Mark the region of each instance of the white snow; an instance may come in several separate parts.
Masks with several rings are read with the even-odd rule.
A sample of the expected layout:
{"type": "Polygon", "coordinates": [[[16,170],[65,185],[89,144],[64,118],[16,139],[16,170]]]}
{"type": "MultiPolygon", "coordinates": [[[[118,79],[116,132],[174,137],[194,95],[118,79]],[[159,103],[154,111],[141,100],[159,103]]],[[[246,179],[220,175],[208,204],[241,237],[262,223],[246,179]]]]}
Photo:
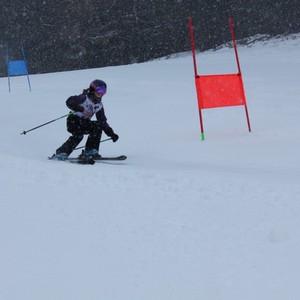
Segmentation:
{"type": "MultiPolygon", "coordinates": [[[[300,59],[300,34],[292,38],[258,43],[251,47],[238,47],[252,129],[252,133],[248,132],[244,107],[233,107],[203,110],[206,141],[201,139],[191,53],[187,53],[175,58],[158,60],[142,64],[30,76],[32,92],[28,90],[26,77],[14,77],[11,81],[12,92],[8,93],[7,78],[1,78],[0,159],[0,300],[7,300],[193,300],[298,300],[300,296],[299,278],[300,274],[300,183],[299,157],[300,141],[300,86],[299,81],[300,59]],[[127,161],[115,164],[77,165],[46,160],[69,137],[63,119],[23,135],[19,133],[68,113],[65,102],[68,96],[81,93],[95,77],[108,82],[108,92],[103,101],[109,123],[120,137],[118,143],[104,142],[101,146],[101,155],[128,155],[127,161]]],[[[197,53],[198,74],[236,73],[237,71],[233,48],[197,53]]]]}

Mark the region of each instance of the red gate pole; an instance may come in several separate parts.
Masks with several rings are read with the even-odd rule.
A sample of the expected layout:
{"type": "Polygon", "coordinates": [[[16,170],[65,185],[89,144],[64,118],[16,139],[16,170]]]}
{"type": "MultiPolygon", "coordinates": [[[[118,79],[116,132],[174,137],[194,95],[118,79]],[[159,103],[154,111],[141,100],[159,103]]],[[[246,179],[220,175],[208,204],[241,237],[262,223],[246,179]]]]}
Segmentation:
{"type": "Polygon", "coordinates": [[[196,78],[198,76],[197,71],[196,59],[195,50],[195,43],[193,29],[192,19],[190,16],[188,19],[190,32],[190,36],[192,52],[193,61],[194,69],[194,74],[196,78]]]}
{"type": "Polygon", "coordinates": [[[238,55],[236,42],[234,30],[233,23],[231,18],[229,18],[229,22],[232,38],[235,54],[238,68],[238,74],[241,75],[241,71],[239,59],[238,55]]]}
{"type": "Polygon", "coordinates": [[[192,18],[190,17],[189,16],[188,20],[190,32],[190,37],[192,52],[193,61],[194,69],[195,82],[197,95],[198,105],[199,115],[200,121],[201,137],[203,142],[204,138],[204,130],[203,125],[201,108],[199,103],[198,88],[197,81],[199,77],[198,73],[197,72],[196,58],[195,49],[195,42],[193,30],[192,18]]]}
{"type": "MultiPolygon", "coordinates": [[[[238,54],[236,42],[234,29],[233,22],[231,18],[229,18],[229,22],[234,48],[236,59],[238,70],[238,75],[240,76],[242,84],[241,83],[241,87],[245,98],[244,86],[243,83],[241,69],[238,54]]],[[[250,122],[247,105],[245,100],[245,111],[247,120],[248,128],[249,132],[251,132],[251,127],[250,122]]]]}

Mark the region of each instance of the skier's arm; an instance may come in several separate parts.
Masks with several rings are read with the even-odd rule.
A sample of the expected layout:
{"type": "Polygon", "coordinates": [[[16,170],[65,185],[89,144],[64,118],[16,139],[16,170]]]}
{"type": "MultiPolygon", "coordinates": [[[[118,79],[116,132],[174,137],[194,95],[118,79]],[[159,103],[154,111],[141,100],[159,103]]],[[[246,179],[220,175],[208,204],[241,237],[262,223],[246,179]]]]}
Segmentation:
{"type": "Polygon", "coordinates": [[[66,104],[68,108],[76,112],[82,112],[84,111],[84,107],[80,105],[85,101],[86,97],[85,95],[80,95],[78,96],[72,96],[67,99],[66,104]]]}
{"type": "Polygon", "coordinates": [[[113,142],[115,142],[117,141],[119,137],[118,135],[114,133],[113,129],[111,128],[107,122],[107,119],[105,115],[104,109],[102,106],[102,109],[96,113],[96,116],[97,120],[101,126],[102,130],[104,131],[106,135],[112,138],[113,142]]]}

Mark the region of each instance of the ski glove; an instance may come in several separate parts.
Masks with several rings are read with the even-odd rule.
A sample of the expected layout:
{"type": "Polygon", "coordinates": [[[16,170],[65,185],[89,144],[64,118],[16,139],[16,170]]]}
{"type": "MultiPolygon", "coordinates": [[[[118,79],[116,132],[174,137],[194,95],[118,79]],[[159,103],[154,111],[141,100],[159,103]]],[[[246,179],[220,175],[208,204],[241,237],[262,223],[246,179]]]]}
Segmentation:
{"type": "Polygon", "coordinates": [[[74,106],[72,109],[76,112],[80,112],[83,113],[84,116],[88,118],[91,118],[93,116],[93,112],[91,112],[87,110],[84,109],[84,107],[77,105],[78,106],[74,106]]]}
{"type": "Polygon", "coordinates": [[[93,116],[93,112],[87,111],[89,110],[85,110],[82,112],[85,117],[90,118],[93,116]]]}
{"type": "Polygon", "coordinates": [[[78,112],[84,112],[84,107],[77,105],[70,107],[73,111],[78,112]]]}
{"type": "Polygon", "coordinates": [[[111,135],[112,141],[115,142],[119,139],[119,136],[118,135],[114,133],[115,134],[111,135]]]}
{"type": "Polygon", "coordinates": [[[115,142],[119,139],[119,136],[118,135],[114,133],[113,129],[110,127],[109,127],[107,123],[105,123],[107,126],[106,130],[105,128],[104,130],[107,136],[111,137],[112,141],[115,142]]]}

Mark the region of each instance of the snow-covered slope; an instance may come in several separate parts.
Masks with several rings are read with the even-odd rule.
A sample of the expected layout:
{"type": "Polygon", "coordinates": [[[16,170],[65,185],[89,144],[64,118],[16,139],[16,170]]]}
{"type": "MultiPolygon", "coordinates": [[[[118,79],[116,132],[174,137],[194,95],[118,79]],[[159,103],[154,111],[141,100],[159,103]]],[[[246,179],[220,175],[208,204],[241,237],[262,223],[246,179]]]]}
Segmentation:
{"type": "MultiPolygon", "coordinates": [[[[300,35],[292,39],[259,43],[249,48],[239,48],[239,52],[252,130],[249,134],[243,107],[235,107],[207,110],[203,111],[206,140],[201,141],[191,54],[186,54],[176,58],[134,65],[31,76],[32,92],[28,91],[26,77],[11,78],[12,92],[8,93],[7,78],[0,78],[1,93],[0,178],[1,197],[0,204],[0,300],[99,300],[197,300],[201,299],[220,300],[267,300],[299,300],[300,250],[299,228],[300,224],[299,142],[300,88],[299,80],[300,60],[300,35]],[[116,164],[77,165],[50,161],[46,159],[69,137],[62,119],[25,135],[19,135],[23,131],[66,114],[65,99],[71,95],[78,94],[95,78],[104,79],[108,85],[108,93],[104,98],[104,104],[110,125],[120,137],[118,143],[106,142],[101,145],[101,155],[128,155],[127,161],[116,164]]],[[[197,55],[199,74],[207,74],[237,72],[233,49],[224,48],[216,52],[211,51],[197,55]]]]}

